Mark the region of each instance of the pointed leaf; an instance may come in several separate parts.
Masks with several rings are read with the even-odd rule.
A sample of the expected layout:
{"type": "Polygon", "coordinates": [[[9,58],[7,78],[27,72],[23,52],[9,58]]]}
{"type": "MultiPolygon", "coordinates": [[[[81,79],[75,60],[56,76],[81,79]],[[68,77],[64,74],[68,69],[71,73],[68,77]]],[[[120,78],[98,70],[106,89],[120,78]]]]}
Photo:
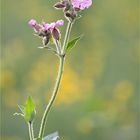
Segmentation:
{"type": "Polygon", "coordinates": [[[29,121],[33,121],[35,117],[36,112],[35,109],[35,105],[33,100],[31,96],[29,96],[26,102],[25,109],[25,120],[29,122],[29,121]]]}
{"type": "Polygon", "coordinates": [[[66,48],[66,52],[68,52],[73,48],[74,48],[76,44],[78,41],[79,40],[80,40],[82,36],[80,36],[76,38],[69,42],[66,48]]]}

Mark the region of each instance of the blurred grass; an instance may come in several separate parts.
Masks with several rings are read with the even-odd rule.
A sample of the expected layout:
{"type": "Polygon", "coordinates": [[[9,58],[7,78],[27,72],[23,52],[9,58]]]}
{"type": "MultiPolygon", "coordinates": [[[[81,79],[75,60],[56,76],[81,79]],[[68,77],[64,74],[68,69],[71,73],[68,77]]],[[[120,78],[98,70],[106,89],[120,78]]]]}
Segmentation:
{"type": "MultiPolygon", "coordinates": [[[[54,107],[49,117],[47,127],[46,134],[50,133],[54,131],[59,131],[61,140],[94,140],[92,139],[101,140],[138,140],[138,93],[139,89],[138,86],[139,46],[138,41],[139,37],[138,22],[139,24],[138,11],[138,0],[131,1],[129,0],[123,0],[113,1],[109,0],[103,1],[104,0],[99,1],[95,0],[92,7],[83,12],[83,16],[80,20],[76,22],[72,32],[72,38],[80,34],[84,34],[84,37],[74,50],[67,57],[64,74],[61,87],[60,92],[54,107]]],[[[21,140],[28,139],[27,127],[22,118],[16,118],[13,114],[17,109],[17,104],[23,104],[28,95],[32,95],[36,102],[37,106],[37,116],[35,126],[35,131],[37,132],[42,114],[49,97],[55,80],[57,67],[58,65],[56,57],[46,51],[37,49],[37,47],[41,45],[41,41],[32,35],[33,34],[32,30],[28,27],[27,23],[29,19],[34,18],[38,21],[44,20],[50,22],[59,19],[63,19],[62,11],[56,11],[51,7],[56,1],[39,0],[41,1],[34,1],[2,0],[2,15],[1,27],[2,35],[1,39],[2,43],[1,64],[1,82],[0,86],[2,99],[1,106],[1,140],[21,140]]],[[[66,25],[65,23],[65,27],[61,28],[62,32],[64,33],[66,25]]]]}

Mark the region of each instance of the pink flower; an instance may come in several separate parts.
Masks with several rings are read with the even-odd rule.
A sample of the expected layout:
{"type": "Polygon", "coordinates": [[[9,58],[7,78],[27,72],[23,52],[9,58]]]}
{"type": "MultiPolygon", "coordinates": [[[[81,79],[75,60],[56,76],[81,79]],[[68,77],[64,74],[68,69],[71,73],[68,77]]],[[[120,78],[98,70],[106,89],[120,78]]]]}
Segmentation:
{"type": "Polygon", "coordinates": [[[37,20],[31,19],[28,23],[31,28],[32,26],[35,30],[35,31],[39,32],[42,28],[42,26],[35,21],[37,20]]]}
{"type": "Polygon", "coordinates": [[[64,25],[64,21],[63,20],[59,20],[55,23],[56,27],[63,26],[64,25]]]}
{"type": "Polygon", "coordinates": [[[58,20],[58,21],[48,24],[47,22],[44,26],[45,30],[54,30],[52,29],[56,28],[60,26],[63,26],[64,25],[64,21],[63,20],[58,20]]]}
{"type": "Polygon", "coordinates": [[[73,7],[78,9],[83,10],[90,7],[92,4],[92,0],[72,0],[72,3],[73,7]]]}
{"type": "Polygon", "coordinates": [[[59,20],[55,22],[49,23],[51,24],[43,22],[40,24],[39,24],[35,21],[37,20],[31,19],[28,23],[30,27],[34,28],[36,33],[41,37],[47,37],[48,41],[49,40],[51,35],[52,35],[54,39],[59,40],[60,38],[60,33],[58,29],[57,28],[64,25],[64,21],[63,20],[59,20]]]}
{"type": "Polygon", "coordinates": [[[37,24],[36,20],[32,19],[28,22],[29,26],[33,27],[37,24]]]}
{"type": "Polygon", "coordinates": [[[48,23],[44,24],[44,28],[46,32],[47,31],[50,30],[54,39],[59,40],[60,36],[60,33],[58,29],[56,29],[60,26],[63,26],[64,25],[64,21],[63,20],[59,20],[55,22],[53,22],[49,24],[48,23]]]}
{"type": "Polygon", "coordinates": [[[58,29],[56,29],[60,26],[63,26],[64,25],[64,21],[63,20],[59,20],[50,24],[48,24],[48,23],[44,25],[45,30],[50,30],[52,34],[52,36],[55,38],[53,39],[59,40],[60,36],[60,33],[58,29]]]}

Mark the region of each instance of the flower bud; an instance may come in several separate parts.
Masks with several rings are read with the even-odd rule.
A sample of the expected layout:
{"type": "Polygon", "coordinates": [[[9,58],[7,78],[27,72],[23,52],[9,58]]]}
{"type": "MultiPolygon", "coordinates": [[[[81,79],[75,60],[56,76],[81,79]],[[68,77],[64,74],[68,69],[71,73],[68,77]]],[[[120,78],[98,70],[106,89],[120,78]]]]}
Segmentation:
{"type": "Polygon", "coordinates": [[[63,9],[65,6],[66,5],[60,2],[57,3],[53,6],[57,9],[63,9]]]}
{"type": "Polygon", "coordinates": [[[54,28],[52,31],[52,35],[54,39],[59,40],[60,38],[60,33],[58,29],[54,28]]]}
{"type": "Polygon", "coordinates": [[[77,15],[76,14],[75,12],[66,12],[65,15],[68,20],[70,20],[70,21],[75,19],[77,15]]]}
{"type": "Polygon", "coordinates": [[[42,38],[44,39],[42,41],[44,46],[45,46],[49,43],[50,39],[50,37],[46,36],[42,38]]]}
{"type": "Polygon", "coordinates": [[[71,17],[71,14],[68,12],[66,12],[65,15],[67,17],[71,17]]]}

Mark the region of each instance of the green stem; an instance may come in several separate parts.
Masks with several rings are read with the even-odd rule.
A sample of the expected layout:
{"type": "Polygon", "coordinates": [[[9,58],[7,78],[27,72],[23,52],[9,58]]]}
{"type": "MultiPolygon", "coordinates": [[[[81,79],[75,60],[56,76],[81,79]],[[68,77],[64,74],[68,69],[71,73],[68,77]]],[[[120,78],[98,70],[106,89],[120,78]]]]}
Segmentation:
{"type": "Polygon", "coordinates": [[[64,62],[65,59],[64,56],[60,56],[59,59],[60,61],[59,66],[58,73],[55,85],[53,92],[53,93],[49,102],[45,110],[42,120],[41,124],[38,138],[42,138],[44,133],[46,123],[47,119],[47,117],[54,102],[57,95],[58,91],[62,76],[63,72],[64,62]]]}
{"type": "Polygon", "coordinates": [[[33,125],[30,121],[28,124],[29,132],[29,134],[30,140],[34,140],[34,134],[33,129],[33,125]]]}
{"type": "Polygon", "coordinates": [[[66,49],[70,35],[73,23],[73,21],[69,21],[68,23],[66,32],[63,45],[62,49],[62,53],[65,54],[66,50],[66,49]]]}
{"type": "Polygon", "coordinates": [[[43,115],[43,118],[42,119],[40,128],[38,138],[42,138],[44,133],[46,123],[48,115],[55,100],[57,95],[60,84],[62,77],[64,65],[65,57],[66,48],[69,38],[73,22],[71,21],[68,22],[68,23],[66,32],[63,45],[62,50],[61,52],[60,48],[61,48],[58,41],[54,42],[56,43],[56,46],[58,50],[57,50],[59,54],[58,53],[59,57],[59,66],[58,73],[55,85],[53,92],[53,93],[49,102],[47,106],[43,115]]]}
{"type": "Polygon", "coordinates": [[[55,43],[58,55],[62,55],[61,54],[60,42],[57,40],[55,40],[55,43]]]}

